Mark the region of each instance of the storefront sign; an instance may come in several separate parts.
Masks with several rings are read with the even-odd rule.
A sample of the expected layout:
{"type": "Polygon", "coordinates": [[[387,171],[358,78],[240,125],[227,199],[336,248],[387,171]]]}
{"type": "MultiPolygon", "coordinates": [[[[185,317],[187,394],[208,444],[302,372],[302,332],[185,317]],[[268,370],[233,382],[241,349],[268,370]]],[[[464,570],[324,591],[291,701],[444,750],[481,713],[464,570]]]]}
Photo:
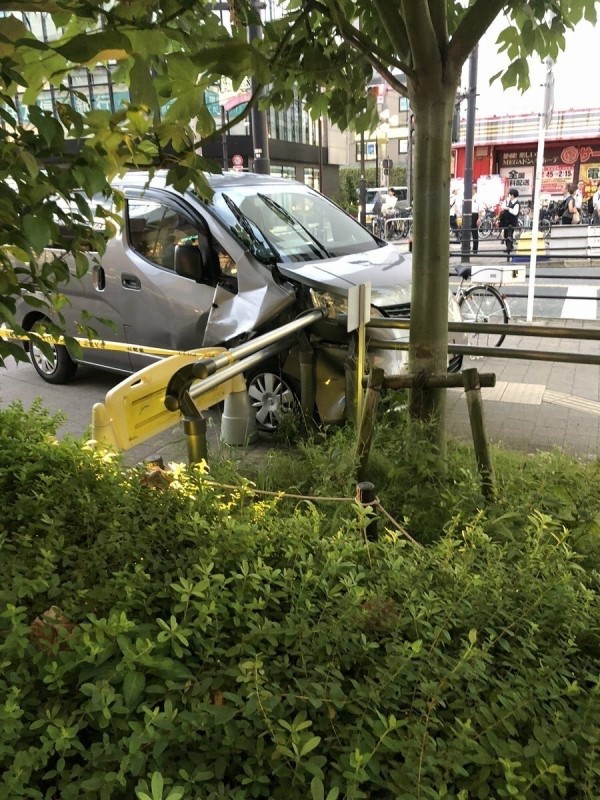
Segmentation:
{"type": "Polygon", "coordinates": [[[514,188],[519,191],[519,196],[526,197],[531,197],[534,179],[534,170],[533,166],[529,166],[518,169],[509,169],[505,167],[500,169],[500,176],[506,180],[507,190],[514,188]]]}
{"type": "Polygon", "coordinates": [[[511,167],[532,166],[535,164],[536,154],[536,150],[513,150],[511,151],[507,151],[502,154],[501,153],[500,162],[501,167],[511,167]]]}
{"type": "Polygon", "coordinates": [[[566,183],[574,182],[574,172],[573,167],[562,165],[547,165],[543,167],[542,175],[541,192],[553,195],[562,195],[564,191],[566,183]]]}

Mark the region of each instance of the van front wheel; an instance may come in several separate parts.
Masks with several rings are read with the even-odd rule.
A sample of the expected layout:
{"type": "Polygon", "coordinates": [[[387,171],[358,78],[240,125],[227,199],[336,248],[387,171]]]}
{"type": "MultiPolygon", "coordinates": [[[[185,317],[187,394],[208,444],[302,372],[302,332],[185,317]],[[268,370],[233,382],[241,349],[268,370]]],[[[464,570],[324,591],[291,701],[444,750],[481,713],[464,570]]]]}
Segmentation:
{"type": "Polygon", "coordinates": [[[279,426],[283,416],[298,409],[298,388],[295,382],[286,375],[283,375],[277,362],[267,362],[254,370],[247,375],[248,394],[253,412],[255,413],[257,425],[260,430],[274,432],[279,426]]]}

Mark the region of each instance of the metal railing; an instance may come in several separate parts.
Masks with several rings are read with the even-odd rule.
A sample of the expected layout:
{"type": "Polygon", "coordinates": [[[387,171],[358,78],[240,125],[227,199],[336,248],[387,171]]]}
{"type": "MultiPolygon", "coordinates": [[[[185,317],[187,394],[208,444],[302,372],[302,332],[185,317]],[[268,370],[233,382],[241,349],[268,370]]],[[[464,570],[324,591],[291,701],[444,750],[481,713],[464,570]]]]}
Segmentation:
{"type": "MultiPolygon", "coordinates": [[[[600,328],[574,328],[525,324],[515,324],[448,322],[448,332],[471,333],[497,333],[509,336],[574,339],[600,342],[600,328]]],[[[448,352],[452,354],[544,361],[564,362],[600,365],[600,355],[550,350],[529,350],[501,347],[485,347],[473,345],[463,345],[448,343],[448,352]]],[[[368,323],[367,328],[381,328],[410,330],[410,320],[380,319],[373,319],[368,323]]],[[[409,342],[378,343],[378,348],[395,350],[408,350],[409,342]]]]}

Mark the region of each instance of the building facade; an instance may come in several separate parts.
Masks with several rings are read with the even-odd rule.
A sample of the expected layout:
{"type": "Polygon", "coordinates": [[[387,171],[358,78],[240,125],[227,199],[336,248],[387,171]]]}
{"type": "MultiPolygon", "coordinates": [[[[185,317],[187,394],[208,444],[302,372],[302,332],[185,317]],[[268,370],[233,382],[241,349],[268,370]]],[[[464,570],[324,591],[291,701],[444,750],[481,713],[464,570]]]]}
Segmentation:
{"type": "MultiPolygon", "coordinates": [[[[600,178],[600,108],[578,110],[572,109],[555,112],[545,134],[544,160],[541,179],[541,193],[550,199],[562,197],[566,183],[584,181],[585,196],[592,195],[600,178]]],[[[473,173],[474,179],[487,175],[498,174],[504,179],[507,188],[515,187],[524,201],[531,200],[534,188],[539,124],[539,114],[481,118],[475,122],[473,173]]],[[[466,120],[461,120],[459,141],[453,145],[454,176],[459,178],[464,176],[466,120]]]]}
{"type": "MultiPolygon", "coordinates": [[[[280,111],[270,110],[267,114],[268,148],[272,174],[292,178],[312,186],[331,197],[339,190],[339,165],[345,163],[345,142],[340,132],[325,118],[313,121],[302,101],[298,98],[287,108],[280,111]]],[[[128,86],[115,80],[117,62],[109,62],[106,66],[98,65],[90,69],[75,69],[67,77],[63,87],[46,86],[35,101],[43,109],[56,113],[57,103],[70,104],[80,113],[89,110],[117,111],[130,100],[128,86]]],[[[203,155],[219,162],[225,168],[253,169],[254,151],[249,116],[242,119],[223,136],[208,140],[201,148],[203,155]]],[[[234,94],[224,81],[223,85],[205,93],[204,100],[215,119],[216,127],[233,120],[245,110],[249,96],[249,86],[234,94]]],[[[22,12],[17,14],[39,40],[47,42],[55,40],[58,34],[49,14],[42,12],[22,12]]],[[[15,117],[19,124],[29,124],[27,94],[23,92],[16,97],[15,117]]]]}

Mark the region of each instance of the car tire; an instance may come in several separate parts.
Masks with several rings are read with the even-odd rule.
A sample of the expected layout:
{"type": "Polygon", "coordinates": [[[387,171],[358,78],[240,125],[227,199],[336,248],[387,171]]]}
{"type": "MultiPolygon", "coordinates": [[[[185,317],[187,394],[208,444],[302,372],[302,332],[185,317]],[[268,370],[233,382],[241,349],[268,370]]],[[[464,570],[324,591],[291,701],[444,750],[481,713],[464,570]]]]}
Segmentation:
{"type": "Polygon", "coordinates": [[[29,354],[32,365],[42,379],[51,384],[64,384],[69,382],[75,374],[78,365],[71,358],[65,346],[59,345],[49,345],[53,355],[50,359],[32,340],[29,345],[29,354]]]}
{"type": "Polygon", "coordinates": [[[268,361],[246,374],[248,393],[251,407],[255,416],[258,429],[267,432],[274,432],[278,429],[283,414],[287,412],[297,412],[299,408],[299,387],[296,381],[283,373],[278,361],[268,361]]]}

